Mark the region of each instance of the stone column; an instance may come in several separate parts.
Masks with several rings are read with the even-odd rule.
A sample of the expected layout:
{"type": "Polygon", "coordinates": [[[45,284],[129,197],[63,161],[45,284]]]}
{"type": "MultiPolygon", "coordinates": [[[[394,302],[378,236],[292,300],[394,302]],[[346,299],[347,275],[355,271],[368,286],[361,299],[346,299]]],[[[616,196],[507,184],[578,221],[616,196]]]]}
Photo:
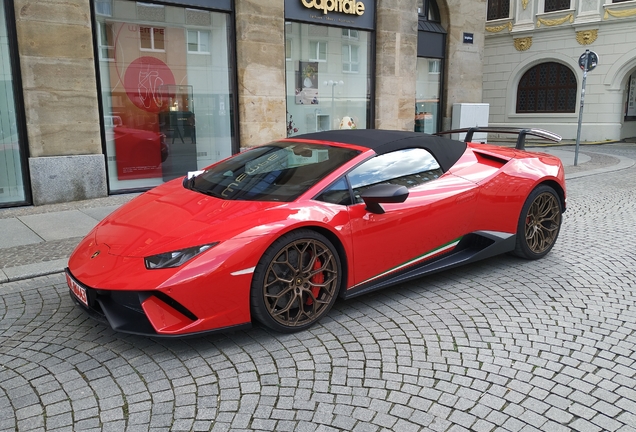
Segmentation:
{"type": "Polygon", "coordinates": [[[77,200],[99,197],[107,194],[105,162],[102,154],[93,50],[89,0],[15,0],[15,13],[29,147],[29,163],[34,205],[77,200]]]}
{"type": "Polygon", "coordinates": [[[235,0],[236,32],[240,137],[241,147],[249,147],[286,137],[285,66],[284,9],[284,0],[235,0]]]}
{"type": "Polygon", "coordinates": [[[416,80],[417,48],[417,0],[378,0],[376,8],[377,20],[376,54],[375,127],[379,129],[414,130],[416,80]]]}
{"type": "Polygon", "coordinates": [[[445,76],[445,103],[443,123],[443,129],[450,130],[452,107],[454,103],[481,103],[483,85],[482,80],[483,70],[485,29],[487,5],[486,0],[446,0],[445,5],[448,9],[449,24],[447,28],[447,54],[445,76]],[[463,44],[463,32],[474,34],[473,44],[463,44]]]}

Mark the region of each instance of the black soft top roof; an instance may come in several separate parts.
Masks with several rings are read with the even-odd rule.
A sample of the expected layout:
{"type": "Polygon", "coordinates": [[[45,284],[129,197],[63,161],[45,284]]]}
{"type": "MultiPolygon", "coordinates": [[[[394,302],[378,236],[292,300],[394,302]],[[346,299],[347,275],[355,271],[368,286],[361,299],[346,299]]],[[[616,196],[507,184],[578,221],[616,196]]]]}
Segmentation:
{"type": "Polygon", "coordinates": [[[444,172],[451,168],[463,154],[467,148],[467,143],[438,136],[413,132],[370,129],[357,129],[353,130],[335,130],[299,135],[292,137],[298,139],[329,141],[366,147],[373,150],[378,154],[382,154],[406,148],[423,148],[429,151],[437,160],[444,172]]]}

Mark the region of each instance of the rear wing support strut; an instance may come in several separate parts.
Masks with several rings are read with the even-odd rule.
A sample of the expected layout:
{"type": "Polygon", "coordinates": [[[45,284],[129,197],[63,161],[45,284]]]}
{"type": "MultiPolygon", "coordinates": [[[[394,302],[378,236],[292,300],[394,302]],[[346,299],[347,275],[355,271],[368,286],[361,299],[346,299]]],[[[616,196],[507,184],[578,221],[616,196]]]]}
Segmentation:
{"type": "Polygon", "coordinates": [[[464,141],[467,142],[471,142],[475,132],[495,133],[506,134],[514,134],[518,135],[515,147],[515,149],[521,150],[525,150],[525,140],[527,135],[533,136],[548,140],[555,142],[560,142],[561,138],[559,135],[542,129],[528,128],[487,127],[481,127],[477,126],[473,127],[439,132],[434,135],[441,135],[457,133],[466,133],[464,141]]]}

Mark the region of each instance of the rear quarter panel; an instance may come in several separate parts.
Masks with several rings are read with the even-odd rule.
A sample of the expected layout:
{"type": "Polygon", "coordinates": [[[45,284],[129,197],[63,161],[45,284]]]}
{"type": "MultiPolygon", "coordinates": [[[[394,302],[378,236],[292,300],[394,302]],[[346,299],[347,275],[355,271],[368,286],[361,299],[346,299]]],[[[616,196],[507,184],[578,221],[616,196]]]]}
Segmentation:
{"type": "Polygon", "coordinates": [[[563,167],[559,159],[552,156],[539,153],[518,152],[517,158],[511,160],[506,164],[494,175],[480,182],[478,204],[474,220],[475,230],[492,230],[512,233],[516,232],[520,213],[526,199],[532,190],[542,183],[552,181],[560,185],[565,193],[565,181],[563,167]]]}

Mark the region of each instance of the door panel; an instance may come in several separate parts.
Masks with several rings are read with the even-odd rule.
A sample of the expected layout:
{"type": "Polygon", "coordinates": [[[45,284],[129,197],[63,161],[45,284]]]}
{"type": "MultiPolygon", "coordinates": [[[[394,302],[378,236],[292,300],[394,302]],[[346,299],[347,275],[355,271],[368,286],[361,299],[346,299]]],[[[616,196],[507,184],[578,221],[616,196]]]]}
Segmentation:
{"type": "Polygon", "coordinates": [[[349,207],[353,241],[354,261],[353,272],[355,286],[429,252],[466,234],[476,206],[477,186],[470,181],[448,174],[409,190],[409,196],[404,203],[394,204],[382,204],[385,210],[385,214],[375,214],[367,211],[364,204],[357,204],[349,207]]]}

